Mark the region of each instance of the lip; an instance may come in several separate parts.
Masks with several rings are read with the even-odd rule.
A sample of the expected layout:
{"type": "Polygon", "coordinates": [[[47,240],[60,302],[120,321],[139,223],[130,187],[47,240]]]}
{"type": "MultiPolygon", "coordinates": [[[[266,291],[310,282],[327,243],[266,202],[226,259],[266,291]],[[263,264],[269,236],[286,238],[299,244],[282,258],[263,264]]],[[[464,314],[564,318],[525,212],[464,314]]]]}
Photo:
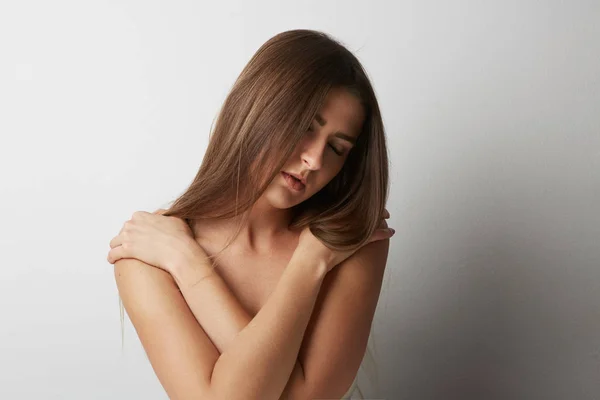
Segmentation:
{"type": "Polygon", "coordinates": [[[286,171],[281,171],[296,178],[299,180],[306,186],[306,179],[300,175],[295,173],[291,173],[286,171]]]}
{"type": "Polygon", "coordinates": [[[299,189],[295,188],[291,182],[293,179],[290,177],[286,177],[286,174],[292,176],[294,175],[288,173],[284,171],[281,171],[281,175],[283,179],[284,179],[287,186],[292,190],[297,192],[301,192],[305,190],[306,186],[303,182],[302,185],[303,186],[299,189]]]}

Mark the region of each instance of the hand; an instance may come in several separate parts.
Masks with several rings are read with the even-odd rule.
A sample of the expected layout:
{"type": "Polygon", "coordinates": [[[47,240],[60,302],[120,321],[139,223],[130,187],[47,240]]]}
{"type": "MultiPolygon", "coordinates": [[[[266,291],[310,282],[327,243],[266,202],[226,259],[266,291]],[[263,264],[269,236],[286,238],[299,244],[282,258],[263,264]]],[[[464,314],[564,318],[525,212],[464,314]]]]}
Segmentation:
{"type": "Polygon", "coordinates": [[[152,213],[141,211],[134,212],[132,218],[124,223],[123,227],[117,236],[112,239],[110,243],[111,250],[109,251],[107,259],[109,263],[113,264],[118,260],[124,258],[134,258],[164,270],[172,274],[180,259],[193,251],[197,251],[202,248],[195,242],[193,233],[187,223],[180,218],[160,215],[166,210],[160,209],[152,213]]]}
{"type": "Polygon", "coordinates": [[[333,250],[329,248],[313,235],[308,227],[304,228],[300,235],[298,244],[296,250],[304,253],[311,257],[315,257],[319,260],[324,262],[326,267],[326,273],[345,260],[361,248],[374,241],[388,239],[394,235],[395,231],[387,226],[385,219],[389,218],[391,214],[385,209],[382,221],[378,228],[364,245],[353,251],[345,251],[345,252],[333,250]]]}

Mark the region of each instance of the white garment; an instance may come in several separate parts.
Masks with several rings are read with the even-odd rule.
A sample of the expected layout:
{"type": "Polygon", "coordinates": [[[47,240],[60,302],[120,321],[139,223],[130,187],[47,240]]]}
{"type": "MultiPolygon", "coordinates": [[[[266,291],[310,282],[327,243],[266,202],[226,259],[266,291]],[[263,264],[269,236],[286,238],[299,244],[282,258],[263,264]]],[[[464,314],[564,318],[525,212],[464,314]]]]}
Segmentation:
{"type": "Polygon", "coordinates": [[[350,387],[347,392],[343,395],[342,399],[352,399],[351,395],[352,396],[353,395],[357,385],[357,380],[358,376],[356,376],[350,387]]]}

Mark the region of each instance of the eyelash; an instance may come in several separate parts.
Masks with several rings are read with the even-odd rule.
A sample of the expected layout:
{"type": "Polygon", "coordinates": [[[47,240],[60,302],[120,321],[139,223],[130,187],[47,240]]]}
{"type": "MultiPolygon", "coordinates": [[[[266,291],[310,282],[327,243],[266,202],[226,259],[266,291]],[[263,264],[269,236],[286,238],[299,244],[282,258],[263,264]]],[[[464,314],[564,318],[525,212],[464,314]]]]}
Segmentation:
{"type": "MultiPolygon", "coordinates": [[[[337,156],[341,156],[343,155],[343,151],[338,151],[333,145],[329,144],[328,144],[329,146],[334,152],[337,156]]],[[[308,131],[312,131],[312,127],[311,125],[308,129],[308,131]]]]}
{"type": "Polygon", "coordinates": [[[338,151],[335,147],[330,144],[329,145],[332,149],[336,155],[341,156],[343,155],[343,153],[338,151]]]}

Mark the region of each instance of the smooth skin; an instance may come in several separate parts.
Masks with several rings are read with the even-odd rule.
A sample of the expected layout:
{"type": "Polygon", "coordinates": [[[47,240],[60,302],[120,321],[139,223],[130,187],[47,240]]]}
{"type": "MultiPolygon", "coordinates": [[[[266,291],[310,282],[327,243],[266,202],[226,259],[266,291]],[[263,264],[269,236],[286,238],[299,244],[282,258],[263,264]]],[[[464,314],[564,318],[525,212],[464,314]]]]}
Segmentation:
{"type": "MultiPolygon", "coordinates": [[[[192,387],[170,371],[192,368],[199,371],[194,362],[187,366],[184,356],[190,356],[189,348],[214,350],[216,358],[252,319],[236,301],[221,280],[214,280],[217,290],[203,286],[194,290],[193,283],[212,273],[208,268],[192,271],[177,267],[202,264],[196,253],[191,261],[180,254],[191,255],[195,253],[172,252],[173,248],[164,237],[164,232],[172,232],[167,237],[180,235],[181,244],[186,242],[185,223],[177,218],[137,212],[128,225],[110,244],[116,249],[122,248],[119,238],[129,237],[123,243],[130,243],[129,249],[138,249],[137,256],[145,260],[139,249],[149,249],[149,254],[170,254],[181,262],[170,263],[171,269],[155,265],[154,271],[137,259],[109,260],[115,263],[115,272],[120,292],[129,286],[135,286],[136,298],[131,290],[122,295],[124,303],[158,377],[171,398],[189,398],[183,393],[208,392],[207,387],[192,387]],[[215,320],[224,318],[209,312],[211,301],[214,309],[226,303],[229,312],[233,314],[231,325],[226,327],[212,325],[215,320]],[[167,343],[180,344],[180,351],[161,345],[159,350],[148,342],[159,342],[161,328],[167,343]],[[159,269],[172,271],[171,275],[160,276],[159,269]],[[176,381],[164,381],[167,375],[178,377],[176,381]],[[152,239],[150,232],[156,232],[156,239],[152,239]],[[195,317],[202,328],[192,322],[195,317]],[[136,247],[135,243],[149,245],[136,247]]],[[[239,398],[278,398],[283,399],[336,398],[345,392],[351,383],[364,353],[371,323],[379,292],[387,255],[389,238],[393,233],[382,220],[382,226],[369,245],[365,245],[333,270],[326,267],[327,279],[317,279],[322,282],[321,295],[313,312],[304,346],[280,397],[266,396],[264,392],[255,397],[243,395],[239,398]],[[318,368],[329,363],[329,371],[318,368]],[[338,355],[330,351],[336,344],[338,355]]],[[[315,249],[310,245],[300,247],[298,260],[311,260],[310,255],[303,252],[315,249]]],[[[285,290],[285,296],[298,299],[291,290],[285,290]]],[[[237,398],[231,393],[218,398],[237,398]]],[[[286,308],[286,315],[298,314],[286,308]]],[[[232,388],[230,381],[225,381],[224,386],[232,388]]],[[[293,269],[295,264],[291,262],[286,268],[293,269]]],[[[270,375],[275,368],[266,368],[270,375]]],[[[134,256],[122,250],[124,256],[134,256]]],[[[222,367],[225,375],[229,367],[222,367]]],[[[203,358],[195,355],[195,361],[203,358]]],[[[385,218],[390,218],[386,210],[385,218]]]]}
{"type": "MultiPolygon", "coordinates": [[[[109,263],[114,264],[117,260],[125,258],[134,258],[161,269],[174,276],[176,272],[176,266],[180,264],[180,258],[189,257],[191,253],[195,253],[198,258],[208,260],[208,255],[195,242],[194,237],[188,225],[181,218],[160,215],[166,210],[160,209],[152,213],[141,211],[134,212],[131,219],[125,222],[119,234],[110,241],[110,250],[107,257],[109,263]]],[[[325,274],[353,254],[357,250],[341,252],[330,249],[314,236],[307,226],[301,232],[296,251],[305,252],[323,263],[325,274]]],[[[383,220],[381,225],[366,243],[390,238],[395,232],[392,228],[388,228],[383,220]]],[[[385,210],[384,215],[385,220],[390,217],[389,211],[385,210]]]]}
{"type": "MultiPolygon", "coordinates": [[[[249,399],[279,399],[339,398],[351,384],[364,354],[384,272],[391,232],[386,230],[385,222],[372,241],[351,255],[331,252],[308,232],[298,236],[298,244],[275,287],[256,315],[250,316],[216,273],[198,285],[192,285],[209,272],[198,249],[198,241],[190,242],[190,237],[198,237],[196,227],[192,227],[193,235],[188,236],[188,227],[176,218],[137,212],[115,241],[108,260],[115,262],[115,277],[123,303],[157,375],[170,398],[249,399]]],[[[260,202],[257,213],[241,236],[240,246],[253,251],[267,249],[286,225],[285,210],[305,199],[325,184],[342,167],[345,157],[333,153],[331,149],[340,139],[333,137],[336,130],[355,135],[359,127],[357,103],[342,93],[334,93],[321,113],[327,122],[319,128],[317,124],[290,159],[286,171],[307,174],[307,190],[298,196],[278,181],[274,182],[260,202]]],[[[215,236],[219,231],[219,226],[209,226],[206,231],[215,236]]]]}

